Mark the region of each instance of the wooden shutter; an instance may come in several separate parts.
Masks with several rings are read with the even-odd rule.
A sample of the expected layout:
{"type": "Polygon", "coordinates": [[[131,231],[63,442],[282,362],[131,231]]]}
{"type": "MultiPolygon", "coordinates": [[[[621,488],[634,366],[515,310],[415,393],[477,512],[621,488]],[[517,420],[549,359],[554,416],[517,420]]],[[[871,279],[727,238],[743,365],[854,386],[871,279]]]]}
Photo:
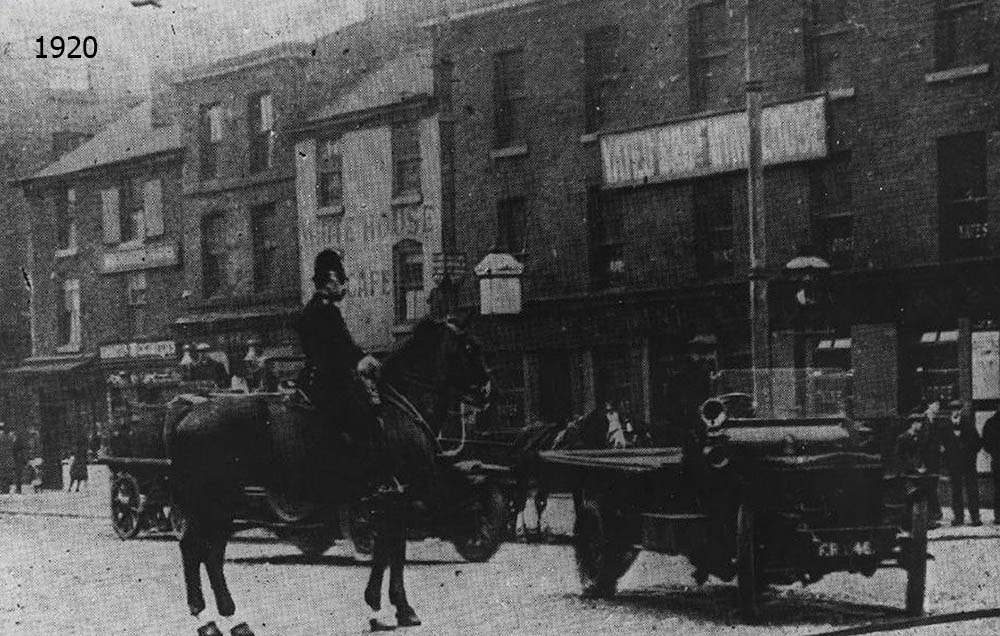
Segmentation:
{"type": "Polygon", "coordinates": [[[160,179],[154,179],[144,183],[143,191],[144,203],[145,225],[146,235],[152,237],[161,236],[164,232],[162,190],[162,183],[160,179]]]}
{"type": "Polygon", "coordinates": [[[103,229],[103,239],[105,244],[115,244],[120,242],[120,211],[119,190],[116,188],[101,190],[103,229]]]}

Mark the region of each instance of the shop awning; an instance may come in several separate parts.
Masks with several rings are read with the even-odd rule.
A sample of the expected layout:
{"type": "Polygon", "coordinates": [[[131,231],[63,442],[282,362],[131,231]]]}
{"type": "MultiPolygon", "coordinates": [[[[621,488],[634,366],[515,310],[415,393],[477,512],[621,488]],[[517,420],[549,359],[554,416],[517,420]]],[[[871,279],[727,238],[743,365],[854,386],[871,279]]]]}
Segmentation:
{"type": "Polygon", "coordinates": [[[7,375],[18,375],[22,376],[62,374],[78,370],[88,364],[95,358],[91,355],[75,355],[69,356],[30,357],[21,361],[19,366],[6,370],[7,375]]]}

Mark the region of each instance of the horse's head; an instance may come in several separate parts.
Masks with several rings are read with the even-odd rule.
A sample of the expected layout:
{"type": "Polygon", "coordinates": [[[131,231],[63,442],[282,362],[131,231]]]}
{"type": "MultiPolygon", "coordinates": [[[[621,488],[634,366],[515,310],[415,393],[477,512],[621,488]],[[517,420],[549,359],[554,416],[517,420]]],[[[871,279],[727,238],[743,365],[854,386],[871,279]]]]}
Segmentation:
{"type": "Polygon", "coordinates": [[[457,395],[464,401],[478,408],[484,408],[489,404],[491,389],[491,378],[483,356],[482,350],[477,340],[449,321],[433,319],[424,319],[415,326],[409,346],[420,359],[413,362],[433,365],[437,368],[427,368],[428,375],[427,379],[443,383],[449,391],[457,395]]]}

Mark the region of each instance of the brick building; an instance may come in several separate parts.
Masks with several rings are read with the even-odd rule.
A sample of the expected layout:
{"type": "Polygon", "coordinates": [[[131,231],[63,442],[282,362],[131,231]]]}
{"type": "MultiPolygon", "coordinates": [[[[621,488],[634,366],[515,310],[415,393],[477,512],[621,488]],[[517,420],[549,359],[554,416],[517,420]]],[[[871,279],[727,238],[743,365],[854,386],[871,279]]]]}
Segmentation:
{"type": "Polygon", "coordinates": [[[120,375],[136,385],[176,364],[178,350],[169,333],[169,316],[175,315],[183,284],[180,244],[184,229],[181,181],[182,148],[178,125],[153,126],[152,104],[148,100],[48,167],[20,182],[31,205],[31,355],[6,373],[15,406],[8,415],[18,430],[38,429],[48,487],[61,485],[61,460],[73,451],[75,440],[98,433],[107,436],[107,376],[120,375]]]}
{"type": "Polygon", "coordinates": [[[415,321],[428,313],[428,297],[433,285],[432,259],[441,253],[441,166],[439,121],[434,99],[434,72],[430,47],[408,50],[379,64],[333,102],[320,105],[297,130],[296,157],[300,247],[303,302],[307,301],[313,290],[310,264],[319,250],[330,247],[343,253],[349,278],[349,295],[342,307],[346,323],[360,346],[369,351],[383,351],[415,321]]]}
{"type": "Polygon", "coordinates": [[[291,354],[299,346],[292,327],[301,305],[299,240],[297,218],[293,130],[316,105],[335,101],[342,92],[360,81],[379,54],[380,46],[395,47],[404,39],[392,37],[371,23],[362,22],[348,26],[313,43],[290,43],[188,69],[174,81],[183,138],[190,160],[185,164],[184,185],[188,230],[184,239],[186,295],[182,313],[174,324],[179,339],[207,341],[227,356],[231,373],[237,373],[251,338],[261,339],[265,352],[291,354]]]}
{"type": "MultiPolygon", "coordinates": [[[[748,260],[744,99],[744,2],[517,1],[435,13],[424,24],[438,39],[438,59],[450,63],[455,163],[454,181],[457,248],[472,264],[494,250],[512,252],[525,265],[523,312],[514,316],[481,317],[476,328],[492,350],[507,392],[517,397],[508,414],[558,418],[585,411],[601,396],[624,398],[661,439],[672,438],[670,403],[673,377],[692,340],[715,348],[720,367],[749,364],[748,260]]],[[[995,281],[997,207],[990,196],[1000,187],[997,85],[997,4],[918,1],[904,6],[836,0],[758,3],[749,28],[764,92],[766,271],[770,277],[773,365],[853,367],[857,416],[880,419],[907,410],[922,396],[941,393],[973,399],[982,413],[994,409],[999,396],[996,317],[1000,292],[995,281]],[[783,264],[803,253],[816,253],[834,264],[818,306],[803,309],[794,301],[796,283],[785,280],[783,264]]],[[[463,283],[463,303],[474,307],[478,289],[471,275],[463,283]]]]}

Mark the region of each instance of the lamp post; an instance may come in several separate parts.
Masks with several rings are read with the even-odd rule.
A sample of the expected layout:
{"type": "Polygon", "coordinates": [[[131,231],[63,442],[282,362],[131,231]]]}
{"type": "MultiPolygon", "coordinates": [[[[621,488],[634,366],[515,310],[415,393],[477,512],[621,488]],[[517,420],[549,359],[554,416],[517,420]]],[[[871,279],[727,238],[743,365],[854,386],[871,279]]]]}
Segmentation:
{"type": "Polygon", "coordinates": [[[751,364],[754,381],[754,396],[760,405],[766,408],[771,404],[770,393],[770,381],[765,384],[760,371],[771,367],[771,335],[768,296],[768,281],[764,270],[767,262],[766,230],[763,191],[763,170],[761,125],[762,115],[762,83],[758,76],[757,63],[757,47],[753,42],[751,24],[756,0],[746,0],[744,21],[745,43],[745,87],[748,140],[747,190],[748,196],[750,324],[751,332],[751,364]],[[767,405],[760,404],[765,398],[767,405]]]}

